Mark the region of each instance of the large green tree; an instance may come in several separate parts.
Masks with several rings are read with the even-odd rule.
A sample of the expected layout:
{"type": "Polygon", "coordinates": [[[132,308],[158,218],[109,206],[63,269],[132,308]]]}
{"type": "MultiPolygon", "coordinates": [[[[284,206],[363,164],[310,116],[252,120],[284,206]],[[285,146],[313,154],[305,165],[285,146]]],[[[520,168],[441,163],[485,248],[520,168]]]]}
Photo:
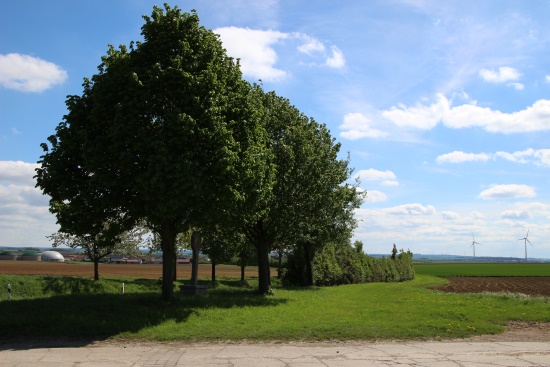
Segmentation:
{"type": "MultiPolygon", "coordinates": [[[[119,209],[127,218],[142,219],[160,236],[163,255],[163,271],[162,292],[164,300],[172,298],[176,235],[192,227],[200,227],[205,222],[229,220],[231,208],[253,202],[261,191],[262,181],[266,171],[263,161],[263,137],[254,106],[249,106],[250,85],[243,80],[238,63],[227,56],[217,35],[201,26],[196,12],[186,13],[165,4],[164,9],[154,7],[151,17],[144,15],[145,23],[142,28],[143,41],[116,49],[110,46],[99,67],[99,73],[85,81],[83,95],[68,98],[68,113],[50,141],[58,139],[51,152],[46,152],[43,162],[58,150],[77,157],[79,166],[84,168],[93,187],[105,194],[106,207],[119,209]]],[[[46,164],[39,173],[45,181],[62,181],[73,172],[58,172],[51,176],[46,164]]],[[[61,199],[69,202],[73,196],[67,195],[61,199]]]]}
{"type": "Polygon", "coordinates": [[[351,174],[349,159],[339,159],[340,144],[336,142],[325,125],[319,124],[303,114],[288,101],[272,92],[264,93],[260,90],[256,90],[255,95],[262,103],[263,111],[262,122],[268,134],[267,144],[271,161],[275,168],[276,172],[268,200],[264,202],[266,207],[251,220],[244,220],[244,232],[256,249],[258,258],[259,284],[260,292],[267,292],[270,284],[269,253],[276,243],[282,246],[293,246],[303,243],[319,243],[325,239],[350,233],[354,227],[353,210],[360,202],[360,196],[355,185],[345,184],[351,174]]]}

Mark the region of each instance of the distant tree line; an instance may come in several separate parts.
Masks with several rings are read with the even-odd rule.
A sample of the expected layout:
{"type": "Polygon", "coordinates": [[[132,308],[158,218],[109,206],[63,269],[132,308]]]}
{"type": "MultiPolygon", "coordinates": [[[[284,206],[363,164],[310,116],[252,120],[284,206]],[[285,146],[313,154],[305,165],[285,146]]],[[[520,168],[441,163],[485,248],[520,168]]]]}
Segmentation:
{"type": "MultiPolygon", "coordinates": [[[[167,301],[173,297],[178,243],[186,243],[209,254],[215,279],[215,265],[237,255],[244,267],[252,252],[258,267],[259,292],[267,293],[271,285],[269,252],[288,253],[302,261],[303,285],[332,284],[331,277],[323,272],[324,263],[346,268],[343,262],[356,222],[352,213],[360,206],[365,193],[358,190],[358,182],[350,182],[352,172],[348,157],[342,159],[340,148],[326,126],[303,114],[286,99],[273,92],[265,92],[260,84],[250,84],[242,78],[239,61],[227,56],[218,35],[200,26],[197,12],[184,13],[178,8],[165,5],[163,9],[155,6],[151,16],[144,16],[143,40],[116,48],[110,45],[94,77],[84,79],[82,95],[68,96],[66,101],[68,112],[45,144],[36,177],[38,186],[50,197],[50,208],[60,226],[60,240],[77,239],[76,244],[86,243],[90,253],[104,254],[113,250],[126,234],[141,226],[153,234],[154,246],[163,253],[162,295],[167,301]]],[[[373,267],[364,274],[358,274],[363,267],[354,265],[352,279],[378,279],[373,267]]],[[[353,262],[366,262],[359,254],[353,254],[353,262]]],[[[389,274],[384,280],[396,278],[389,274]]]]}

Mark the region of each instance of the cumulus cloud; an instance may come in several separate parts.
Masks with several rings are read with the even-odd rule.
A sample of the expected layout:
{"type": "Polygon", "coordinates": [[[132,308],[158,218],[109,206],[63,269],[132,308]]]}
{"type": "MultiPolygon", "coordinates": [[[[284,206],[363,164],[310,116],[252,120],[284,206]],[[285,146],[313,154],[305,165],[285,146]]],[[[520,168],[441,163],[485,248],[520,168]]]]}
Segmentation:
{"type": "Polygon", "coordinates": [[[392,107],[388,110],[381,111],[381,116],[386,119],[392,122],[399,127],[409,127],[424,130],[429,130],[433,128],[443,119],[447,116],[451,108],[450,102],[441,94],[437,96],[437,102],[428,106],[419,104],[413,107],[408,107],[402,104],[392,107]]]}
{"type": "Polygon", "coordinates": [[[366,170],[361,170],[357,172],[356,177],[363,181],[381,181],[383,185],[390,186],[398,186],[398,181],[396,180],[396,176],[393,172],[388,170],[384,171],[380,171],[375,169],[370,169],[366,170]]]}
{"type": "Polygon", "coordinates": [[[310,65],[323,65],[333,68],[342,68],[345,64],[344,54],[336,46],[332,46],[330,52],[327,52],[325,45],[320,41],[306,34],[297,32],[287,33],[270,30],[259,30],[236,27],[222,27],[214,30],[220,37],[229,55],[240,59],[241,69],[244,75],[263,80],[273,82],[281,81],[288,77],[288,72],[276,67],[278,55],[275,49],[276,44],[284,48],[283,41],[288,40],[294,45],[298,43],[296,48],[298,52],[323,61],[315,62],[310,65]]]}
{"type": "Polygon", "coordinates": [[[349,113],[344,116],[344,123],[338,127],[343,130],[340,134],[341,137],[346,138],[352,140],[363,138],[379,138],[384,137],[388,134],[372,127],[372,120],[366,116],[360,113],[349,113]]]}
{"type": "Polygon", "coordinates": [[[448,163],[459,163],[477,161],[485,162],[490,160],[499,159],[504,159],[516,163],[526,164],[531,163],[540,166],[550,166],[550,149],[540,149],[536,150],[532,148],[529,148],[522,151],[510,152],[499,151],[495,153],[467,153],[460,151],[455,151],[441,155],[436,158],[436,162],[441,164],[448,163]]]}
{"type": "Polygon", "coordinates": [[[546,83],[550,83],[550,75],[546,75],[545,77],[545,81],[546,83]]]}
{"type": "Polygon", "coordinates": [[[418,104],[412,108],[404,105],[395,106],[387,110],[381,112],[381,116],[398,126],[426,130],[433,129],[440,121],[447,127],[456,129],[478,127],[493,133],[502,133],[506,134],[513,133],[544,131],[550,130],[550,100],[541,99],[524,109],[516,112],[506,113],[485,107],[479,107],[473,102],[453,107],[448,99],[441,94],[437,94],[437,101],[429,105],[418,104]]]}
{"type": "Polygon", "coordinates": [[[460,214],[452,211],[442,211],[441,214],[442,218],[446,220],[455,220],[460,218],[460,214]]]}
{"type": "Polygon", "coordinates": [[[380,191],[376,190],[368,190],[366,195],[365,202],[370,202],[370,203],[387,201],[388,198],[386,194],[380,191]]]}
{"type": "Polygon", "coordinates": [[[432,215],[436,213],[435,207],[431,205],[425,206],[421,204],[417,203],[413,203],[411,204],[406,204],[384,209],[386,213],[394,215],[411,215],[415,216],[420,215],[432,215]]]}
{"type": "Polygon", "coordinates": [[[512,87],[517,90],[523,90],[524,88],[524,84],[516,82],[512,83],[509,83],[505,85],[512,87]]]}
{"type": "Polygon", "coordinates": [[[343,54],[341,50],[339,50],[336,46],[332,46],[331,49],[331,56],[328,57],[326,63],[327,66],[333,68],[341,68],[345,66],[345,59],[343,54]]]}
{"type": "Polygon", "coordinates": [[[223,46],[227,49],[228,55],[241,59],[241,69],[243,74],[267,81],[275,81],[283,79],[287,76],[286,72],[274,67],[277,61],[277,55],[272,46],[282,40],[287,38],[288,34],[280,32],[268,30],[269,31],[253,30],[248,28],[228,27],[215,29],[214,32],[219,34],[223,42],[223,46]]]}
{"type": "Polygon", "coordinates": [[[19,185],[24,185],[35,186],[35,181],[32,177],[36,174],[35,169],[39,167],[39,165],[34,163],[28,163],[20,161],[0,161],[0,183],[9,183],[19,185]]]}
{"type": "Polygon", "coordinates": [[[10,89],[26,92],[41,92],[55,85],[63,83],[67,78],[67,72],[57,65],[53,63],[32,56],[13,53],[4,55],[0,54],[0,86],[10,89]]]}
{"type": "Polygon", "coordinates": [[[503,67],[499,67],[496,71],[492,69],[480,69],[479,74],[483,80],[488,82],[495,83],[504,83],[517,80],[521,77],[521,73],[520,73],[515,69],[511,67],[503,67]]]}
{"type": "Polygon", "coordinates": [[[477,197],[486,200],[504,199],[523,198],[531,198],[536,196],[535,190],[532,186],[515,184],[504,184],[502,185],[492,185],[490,188],[483,191],[477,197]]]}
{"type": "Polygon", "coordinates": [[[453,151],[453,152],[441,155],[436,158],[436,163],[460,163],[472,161],[480,161],[484,162],[491,159],[491,155],[484,153],[474,154],[476,153],[465,153],[461,151],[453,151]]]}
{"type": "Polygon", "coordinates": [[[504,219],[519,219],[523,220],[532,218],[532,214],[527,211],[512,210],[508,210],[501,213],[501,218],[504,219]]]}

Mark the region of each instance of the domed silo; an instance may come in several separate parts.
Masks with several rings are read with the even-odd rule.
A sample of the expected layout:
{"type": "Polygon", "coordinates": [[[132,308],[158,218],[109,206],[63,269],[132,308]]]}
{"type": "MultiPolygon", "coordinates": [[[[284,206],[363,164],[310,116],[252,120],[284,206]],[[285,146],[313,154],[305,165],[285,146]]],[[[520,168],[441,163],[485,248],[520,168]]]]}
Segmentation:
{"type": "Polygon", "coordinates": [[[59,262],[64,262],[65,259],[64,258],[59,252],[55,251],[43,251],[41,255],[41,259],[42,261],[59,262]]]}
{"type": "Polygon", "coordinates": [[[20,256],[20,260],[25,261],[41,261],[41,254],[34,251],[26,251],[20,256]]]}
{"type": "Polygon", "coordinates": [[[17,254],[16,252],[12,251],[1,251],[0,254],[0,260],[16,260],[18,255],[17,254]]]}

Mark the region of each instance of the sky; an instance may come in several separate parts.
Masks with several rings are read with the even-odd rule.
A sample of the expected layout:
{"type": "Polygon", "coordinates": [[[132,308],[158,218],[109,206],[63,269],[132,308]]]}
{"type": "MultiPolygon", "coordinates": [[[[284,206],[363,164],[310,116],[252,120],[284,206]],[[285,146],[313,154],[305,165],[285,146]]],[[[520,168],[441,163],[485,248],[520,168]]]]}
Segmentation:
{"type": "MultiPolygon", "coordinates": [[[[266,91],[273,90],[318,122],[325,123],[342,147],[342,158],[349,153],[354,173],[368,197],[355,214],[359,221],[352,240],[362,240],[366,253],[389,253],[394,245],[417,254],[473,255],[472,241],[474,236],[476,256],[524,257],[526,234],[532,245],[526,243],[529,257],[550,258],[550,22],[550,1],[472,0],[451,1],[407,0],[334,1],[277,0],[192,0],[169,2],[185,11],[196,9],[203,26],[218,33],[229,55],[239,59],[244,78],[252,82],[261,80],[266,91]]],[[[54,216],[48,212],[48,198],[35,188],[34,171],[43,152],[40,146],[64,118],[66,95],[81,95],[83,78],[94,75],[109,44],[119,45],[141,40],[142,15],[150,15],[155,2],[142,0],[50,0],[7,0],[0,11],[0,229],[0,246],[49,247],[46,236],[58,231],[54,216]]]]}

